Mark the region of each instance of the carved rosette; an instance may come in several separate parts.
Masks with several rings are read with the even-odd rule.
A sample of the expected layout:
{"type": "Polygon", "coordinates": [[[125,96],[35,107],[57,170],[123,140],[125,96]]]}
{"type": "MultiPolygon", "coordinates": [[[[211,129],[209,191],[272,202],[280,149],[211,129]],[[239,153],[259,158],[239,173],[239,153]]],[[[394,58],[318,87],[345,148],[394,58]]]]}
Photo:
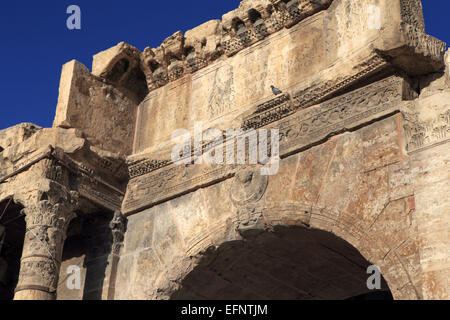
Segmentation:
{"type": "MultiPolygon", "coordinates": [[[[50,200],[43,200],[27,206],[23,211],[26,215],[25,219],[27,231],[26,231],[21,262],[20,272],[15,299],[55,299],[64,242],[66,238],[68,226],[72,219],[76,216],[74,210],[77,204],[78,195],[74,191],[66,194],[60,194],[59,200],[55,203],[50,200]]],[[[50,196],[54,197],[55,193],[50,196]]]]}

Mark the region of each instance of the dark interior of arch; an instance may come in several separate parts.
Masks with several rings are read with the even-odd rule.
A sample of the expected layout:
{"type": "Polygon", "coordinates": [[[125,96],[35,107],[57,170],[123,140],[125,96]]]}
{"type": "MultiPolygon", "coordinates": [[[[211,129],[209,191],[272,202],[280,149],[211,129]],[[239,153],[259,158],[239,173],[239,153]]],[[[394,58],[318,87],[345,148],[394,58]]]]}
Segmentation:
{"type": "Polygon", "coordinates": [[[380,300],[391,300],[392,296],[384,279],[381,278],[381,290],[368,290],[367,285],[368,277],[367,268],[371,265],[352,245],[328,232],[297,227],[281,227],[272,232],[262,232],[241,241],[228,242],[215,249],[208,250],[202,258],[197,266],[182,282],[179,290],[171,295],[172,300],[198,300],[202,299],[219,300],[380,300]]]}
{"type": "Polygon", "coordinates": [[[16,204],[12,201],[8,200],[0,203],[0,300],[12,300],[14,296],[14,290],[17,285],[20,267],[20,261],[22,254],[23,245],[26,227],[24,215],[21,214],[22,206],[16,204]]]}

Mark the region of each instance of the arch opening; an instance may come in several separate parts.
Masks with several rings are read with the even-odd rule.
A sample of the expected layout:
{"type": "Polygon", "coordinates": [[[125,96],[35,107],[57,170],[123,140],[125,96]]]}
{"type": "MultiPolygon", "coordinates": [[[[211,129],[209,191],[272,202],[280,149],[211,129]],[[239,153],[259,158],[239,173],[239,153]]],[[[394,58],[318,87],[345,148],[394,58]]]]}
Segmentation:
{"type": "Polygon", "coordinates": [[[343,300],[377,300],[381,299],[392,300],[392,295],[384,278],[380,275],[380,289],[369,289],[367,283],[370,276],[367,271],[371,264],[349,243],[329,232],[298,227],[276,227],[274,232],[259,232],[243,240],[224,243],[216,249],[208,249],[197,265],[182,281],[179,289],[170,296],[174,300],[195,300],[199,299],[222,300],[343,300]]]}
{"type": "Polygon", "coordinates": [[[0,300],[12,300],[14,296],[14,291],[18,282],[20,267],[20,261],[22,254],[26,228],[25,218],[21,211],[23,207],[17,204],[11,199],[0,203],[0,300]]]}

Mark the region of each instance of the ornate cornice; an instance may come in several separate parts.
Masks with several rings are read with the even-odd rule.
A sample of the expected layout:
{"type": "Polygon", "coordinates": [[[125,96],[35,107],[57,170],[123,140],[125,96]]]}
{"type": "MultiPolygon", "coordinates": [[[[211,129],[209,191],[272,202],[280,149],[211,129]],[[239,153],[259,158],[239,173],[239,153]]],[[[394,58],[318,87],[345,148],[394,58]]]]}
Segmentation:
{"type": "Polygon", "coordinates": [[[240,8],[228,14],[226,19],[216,25],[215,48],[212,52],[205,49],[205,39],[199,39],[186,37],[179,31],[164,41],[160,47],[154,49],[146,48],[141,56],[142,68],[146,76],[148,85],[150,91],[154,90],[180,78],[187,74],[193,73],[209,65],[224,55],[229,57],[250,46],[285,28],[290,28],[306,18],[328,8],[333,0],[307,0],[297,1],[266,0],[250,4],[255,7],[248,7],[245,3],[245,10],[240,8]]]}

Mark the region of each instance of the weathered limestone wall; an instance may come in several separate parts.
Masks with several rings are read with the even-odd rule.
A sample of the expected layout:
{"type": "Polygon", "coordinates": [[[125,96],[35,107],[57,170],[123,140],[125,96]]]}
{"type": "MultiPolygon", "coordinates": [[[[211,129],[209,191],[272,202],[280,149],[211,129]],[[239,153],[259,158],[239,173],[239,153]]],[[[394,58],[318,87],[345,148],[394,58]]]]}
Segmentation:
{"type": "Polygon", "coordinates": [[[283,90],[292,87],[299,82],[315,75],[325,68],[326,64],[325,47],[323,40],[324,14],[322,13],[289,30],[284,30],[259,43],[256,47],[248,48],[234,56],[217,62],[193,74],[151,92],[139,109],[139,115],[135,154],[150,148],[154,150],[160,142],[170,141],[172,131],[176,129],[185,129],[192,130],[195,121],[204,121],[204,125],[225,129],[229,127],[239,127],[240,119],[234,119],[238,115],[246,111],[259,102],[271,97],[270,85],[274,85],[283,90]],[[155,119],[164,119],[164,121],[152,121],[155,119]]]}
{"type": "MultiPolygon", "coordinates": [[[[447,299],[449,294],[448,238],[449,208],[448,203],[449,185],[448,168],[449,88],[446,82],[446,74],[440,73],[420,78],[421,94],[418,98],[400,86],[394,87],[395,78],[383,80],[310,108],[272,125],[282,129],[281,154],[294,150],[306,140],[287,124],[292,123],[302,128],[302,122],[309,123],[307,115],[320,113],[329,108],[344,107],[341,111],[349,116],[349,104],[365,110],[366,119],[343,122],[347,128],[366,122],[363,128],[337,136],[324,143],[283,159],[278,174],[269,177],[267,188],[242,185],[238,173],[234,178],[190,193],[130,216],[123,254],[119,266],[116,299],[167,299],[179,288],[185,277],[197,264],[206,250],[224,243],[240,239],[242,233],[268,227],[301,225],[310,228],[329,231],[352,244],[369,261],[379,266],[395,299],[447,299]],[[251,192],[263,192],[256,199],[251,192]],[[368,117],[372,108],[379,111],[368,117]],[[132,285],[123,285],[131,277],[132,285]],[[379,120],[372,124],[370,119],[379,120]]],[[[220,274],[208,274],[209,281],[224,282],[220,274]]],[[[314,133],[314,138],[319,139],[329,131],[322,129],[314,133]]],[[[162,191],[172,186],[169,181],[159,186],[162,191]]],[[[265,184],[264,180],[253,178],[252,184],[265,184]]],[[[318,128],[328,128],[322,122],[318,128]]],[[[226,290],[218,285],[217,290],[226,290]]]]}
{"type": "MultiPolygon", "coordinates": [[[[447,142],[448,128],[448,71],[443,75],[445,44],[426,35],[420,1],[363,1],[337,0],[310,12],[312,16],[295,19],[263,37],[255,38],[262,23],[272,27],[278,16],[264,16],[260,20],[251,18],[268,3],[264,1],[244,1],[238,9],[225,15],[221,21],[212,21],[183,35],[178,33],[166,40],[160,48],[145,50],[142,56],[150,92],[138,109],[134,154],[129,159],[130,180],[122,209],[129,217],[129,225],[119,266],[116,299],[169,298],[182,284],[185,278],[198,264],[205,250],[244,237],[256,230],[300,226],[332,232],[352,245],[369,261],[379,266],[395,299],[448,298],[448,241],[444,229],[448,227],[448,189],[447,142]],[[259,177],[248,168],[200,165],[188,166],[170,164],[170,134],[177,128],[191,129],[195,121],[203,121],[203,129],[255,128],[280,129],[280,155],[282,159],[280,172],[267,178],[259,177]],[[221,39],[225,51],[196,70],[184,70],[191,54],[183,55],[182,50],[193,38],[200,39],[200,30],[206,35],[202,45],[221,39]],[[270,90],[271,84],[283,90],[285,94],[274,98],[270,90]],[[432,185],[440,182],[442,193],[437,193],[432,185]],[[131,275],[133,285],[124,285],[131,275]],[[431,152],[438,152],[439,156],[430,159],[431,152]]],[[[297,2],[292,0],[287,11],[290,15],[297,2]]],[[[212,278],[220,282],[221,274],[212,274],[212,278]]]]}
{"type": "MultiPolygon", "coordinates": [[[[393,116],[352,133],[343,134],[321,145],[282,160],[279,173],[268,178],[267,189],[259,202],[246,201],[240,205],[233,201],[234,197],[240,198],[247,188],[235,178],[172,200],[130,217],[123,251],[119,266],[116,299],[143,299],[168,298],[176,289],[185,276],[195,265],[201,251],[241,238],[236,230],[259,229],[265,224],[272,226],[304,226],[332,232],[350,243],[360,251],[366,259],[379,266],[395,298],[400,299],[415,299],[421,297],[419,251],[415,236],[417,226],[412,225],[412,215],[414,211],[414,192],[411,186],[405,183],[403,175],[409,164],[401,143],[401,114],[393,116]]],[[[256,184],[265,182],[254,179],[251,183],[256,184]]],[[[318,288],[299,288],[313,291],[318,288]]]]}
{"type": "Polygon", "coordinates": [[[418,230],[417,237],[420,244],[420,264],[422,272],[423,295],[425,299],[450,299],[450,196],[450,87],[448,83],[448,70],[450,63],[447,58],[446,74],[435,75],[423,80],[427,87],[423,89],[420,98],[404,112],[406,120],[405,127],[411,170],[411,174],[404,176],[412,185],[414,189],[416,210],[414,216],[414,220],[418,230]]]}
{"type": "Polygon", "coordinates": [[[414,154],[411,158],[412,169],[417,172],[413,177],[413,182],[415,189],[415,196],[416,208],[415,219],[418,229],[418,233],[417,237],[420,244],[420,264],[422,272],[423,296],[426,299],[443,299],[448,300],[450,297],[450,259],[449,255],[450,249],[450,202],[449,198],[450,190],[450,178],[449,174],[450,152],[450,143],[447,141],[446,143],[414,154]]]}

